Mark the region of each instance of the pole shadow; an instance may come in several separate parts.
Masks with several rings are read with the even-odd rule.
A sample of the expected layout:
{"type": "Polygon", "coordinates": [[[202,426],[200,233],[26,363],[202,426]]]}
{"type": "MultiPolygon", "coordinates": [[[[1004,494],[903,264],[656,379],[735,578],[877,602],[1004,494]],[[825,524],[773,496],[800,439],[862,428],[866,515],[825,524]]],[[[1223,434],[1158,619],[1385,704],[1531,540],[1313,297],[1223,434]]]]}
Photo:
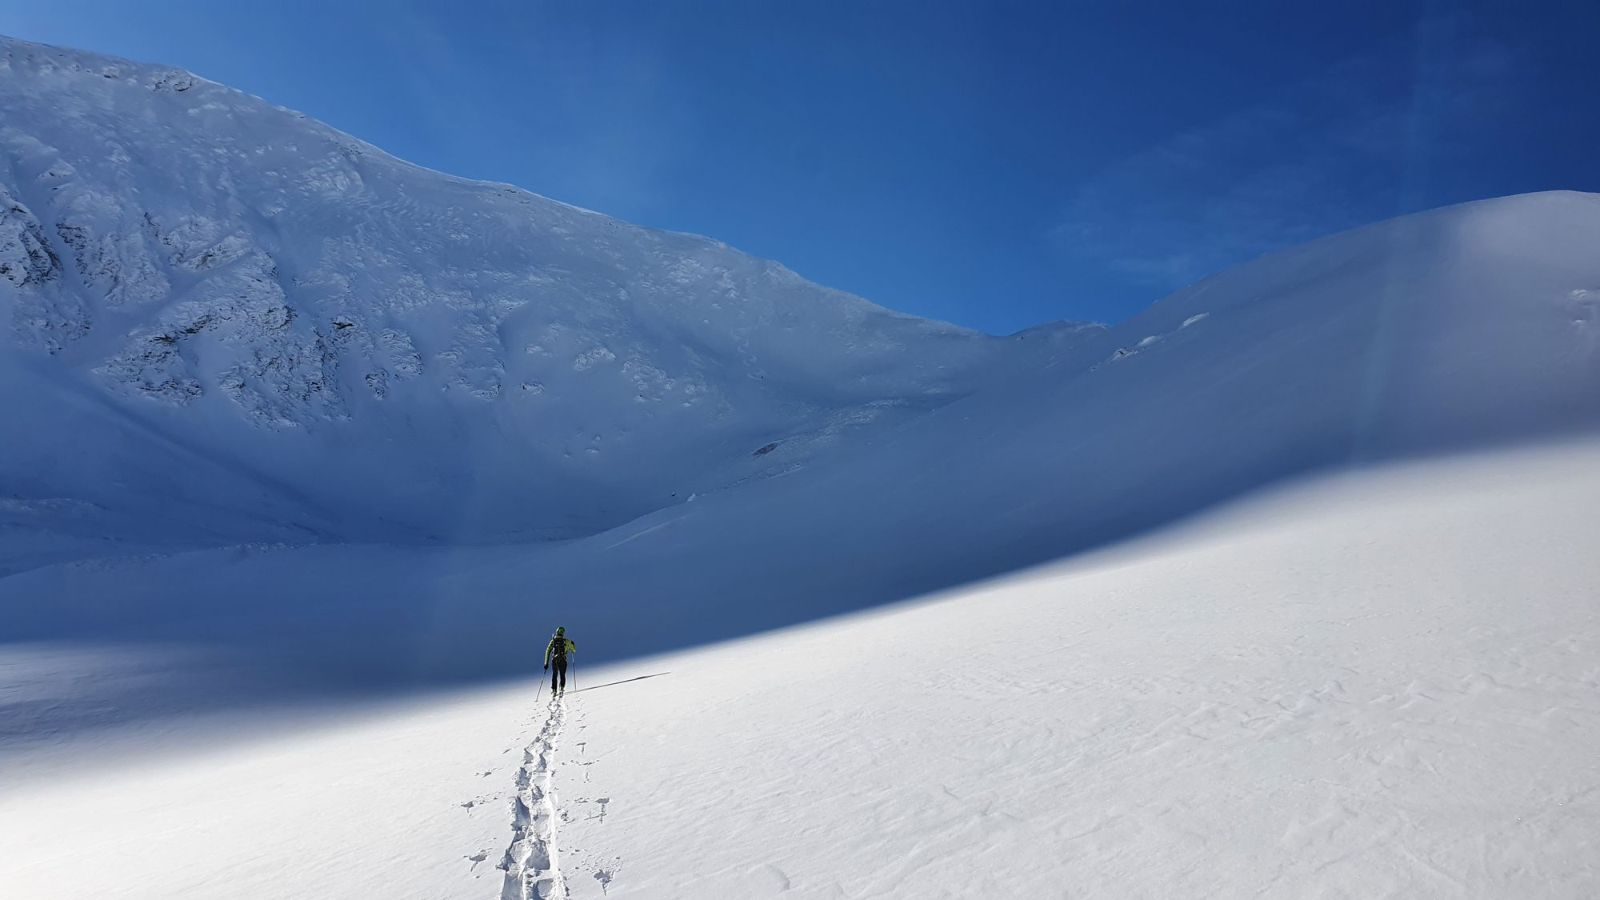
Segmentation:
{"type": "Polygon", "coordinates": [[[662,672],[612,682],[587,688],[576,689],[571,693],[580,693],[623,684],[629,683],[670,674],[670,672],[662,672]]]}

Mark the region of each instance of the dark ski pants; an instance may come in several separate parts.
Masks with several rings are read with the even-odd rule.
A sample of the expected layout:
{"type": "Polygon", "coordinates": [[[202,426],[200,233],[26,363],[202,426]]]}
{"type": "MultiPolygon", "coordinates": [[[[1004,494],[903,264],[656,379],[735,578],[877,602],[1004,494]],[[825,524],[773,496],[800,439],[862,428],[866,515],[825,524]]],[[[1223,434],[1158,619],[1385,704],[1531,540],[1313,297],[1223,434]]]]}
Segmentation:
{"type": "Polygon", "coordinates": [[[564,691],[567,667],[567,660],[563,657],[557,657],[551,661],[552,692],[564,691]]]}

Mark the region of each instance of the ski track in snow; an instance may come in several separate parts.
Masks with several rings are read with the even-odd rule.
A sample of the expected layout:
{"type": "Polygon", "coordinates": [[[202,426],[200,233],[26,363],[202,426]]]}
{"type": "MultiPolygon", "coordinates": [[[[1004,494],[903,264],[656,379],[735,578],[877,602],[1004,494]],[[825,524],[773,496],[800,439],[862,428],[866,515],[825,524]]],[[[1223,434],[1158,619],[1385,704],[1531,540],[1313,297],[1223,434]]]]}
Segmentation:
{"type": "Polygon", "coordinates": [[[562,696],[552,696],[546,721],[536,738],[525,748],[523,763],[516,776],[516,795],[512,802],[513,835],[500,866],[505,872],[501,900],[565,900],[567,894],[565,882],[560,870],[556,845],[557,799],[551,783],[555,756],[555,741],[560,734],[566,711],[562,696]]]}
{"type": "Polygon", "coordinates": [[[676,523],[677,519],[671,519],[637,531],[607,546],[605,550],[612,550],[623,546],[635,540],[660,530],[676,523]]]}

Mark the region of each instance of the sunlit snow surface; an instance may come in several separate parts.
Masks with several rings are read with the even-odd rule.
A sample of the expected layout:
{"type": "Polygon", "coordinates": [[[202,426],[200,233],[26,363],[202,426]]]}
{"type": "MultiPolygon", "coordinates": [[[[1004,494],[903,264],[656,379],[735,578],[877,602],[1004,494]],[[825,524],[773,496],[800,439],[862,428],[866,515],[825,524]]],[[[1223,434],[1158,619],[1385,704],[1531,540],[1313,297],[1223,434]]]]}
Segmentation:
{"type": "MultiPolygon", "coordinates": [[[[1600,445],[1593,443],[1424,464],[1318,483],[1078,561],[915,603],[721,645],[589,670],[580,663],[558,727],[536,681],[393,706],[265,718],[242,736],[201,729],[106,746],[0,789],[0,881],[21,897],[495,897],[505,888],[519,773],[529,765],[553,811],[539,856],[556,864],[541,873],[575,897],[894,897],[1217,896],[1591,897],[1599,889],[1600,785],[1600,554],[1594,553],[1594,510],[1600,506],[1600,445]]],[[[605,639],[575,631],[581,647],[605,639]]]]}

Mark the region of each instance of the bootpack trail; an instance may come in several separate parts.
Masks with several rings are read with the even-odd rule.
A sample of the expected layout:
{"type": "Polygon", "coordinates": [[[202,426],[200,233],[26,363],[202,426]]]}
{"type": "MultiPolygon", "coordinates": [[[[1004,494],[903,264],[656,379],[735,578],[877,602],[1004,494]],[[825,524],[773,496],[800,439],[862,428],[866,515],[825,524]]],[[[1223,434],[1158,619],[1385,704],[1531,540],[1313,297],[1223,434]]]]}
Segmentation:
{"type": "Polygon", "coordinates": [[[560,870],[556,843],[557,797],[552,784],[557,744],[567,712],[562,695],[556,694],[550,698],[545,724],[533,741],[524,750],[523,762],[516,775],[516,793],[512,802],[513,826],[512,838],[500,865],[505,874],[501,900],[565,900],[567,893],[566,881],[560,870]]]}

